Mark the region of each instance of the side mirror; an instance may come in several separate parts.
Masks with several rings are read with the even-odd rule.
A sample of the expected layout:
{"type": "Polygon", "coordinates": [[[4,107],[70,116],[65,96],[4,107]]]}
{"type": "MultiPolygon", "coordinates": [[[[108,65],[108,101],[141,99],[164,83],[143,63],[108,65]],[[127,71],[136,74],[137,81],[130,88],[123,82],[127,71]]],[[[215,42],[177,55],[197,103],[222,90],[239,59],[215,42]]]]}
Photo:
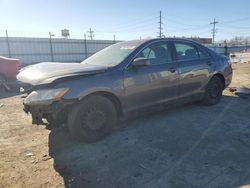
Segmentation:
{"type": "Polygon", "coordinates": [[[150,65],[150,63],[149,59],[142,57],[138,57],[140,58],[135,58],[132,63],[132,66],[135,67],[141,67],[150,65]]]}

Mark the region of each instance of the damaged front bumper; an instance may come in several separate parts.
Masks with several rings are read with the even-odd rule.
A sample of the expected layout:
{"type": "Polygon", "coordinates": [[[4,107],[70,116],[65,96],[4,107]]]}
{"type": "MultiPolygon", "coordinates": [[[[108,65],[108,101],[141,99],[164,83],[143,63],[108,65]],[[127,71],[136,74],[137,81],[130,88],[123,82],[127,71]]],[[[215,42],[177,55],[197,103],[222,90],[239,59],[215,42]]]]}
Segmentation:
{"type": "Polygon", "coordinates": [[[45,118],[50,123],[49,121],[53,121],[55,120],[62,119],[64,120],[67,115],[66,112],[69,106],[74,103],[74,99],[63,99],[63,97],[69,90],[69,88],[44,88],[46,89],[41,89],[35,90],[29,93],[27,97],[25,98],[23,103],[24,105],[24,110],[26,113],[30,113],[32,116],[32,124],[44,124],[43,119],[45,118]]]}
{"type": "Polygon", "coordinates": [[[74,103],[74,101],[57,101],[50,104],[46,104],[42,105],[43,104],[35,105],[31,105],[23,103],[24,107],[23,109],[26,114],[30,113],[32,116],[32,124],[43,125],[45,124],[43,120],[43,119],[47,119],[48,122],[48,119],[59,119],[63,120],[67,119],[66,114],[67,116],[68,107],[74,103]]]}

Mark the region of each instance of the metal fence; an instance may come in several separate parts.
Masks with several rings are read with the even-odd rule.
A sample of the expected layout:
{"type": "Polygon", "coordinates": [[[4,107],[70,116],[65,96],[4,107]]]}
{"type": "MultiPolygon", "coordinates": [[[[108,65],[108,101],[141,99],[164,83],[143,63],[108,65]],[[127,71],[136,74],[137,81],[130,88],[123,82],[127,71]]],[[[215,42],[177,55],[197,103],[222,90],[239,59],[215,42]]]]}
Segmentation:
{"type": "MultiPolygon", "coordinates": [[[[20,59],[23,65],[36,63],[41,62],[79,62],[85,59],[100,50],[106,47],[120,41],[108,40],[94,40],[76,39],[54,38],[40,38],[18,37],[0,37],[0,56],[2,56],[20,59]]],[[[250,46],[239,45],[241,46],[231,46],[227,48],[227,54],[232,53],[239,52],[250,51],[250,46]]],[[[210,48],[220,54],[225,54],[225,47],[221,46],[207,46],[210,48]]]]}
{"type": "Polygon", "coordinates": [[[223,55],[227,54],[227,55],[231,53],[249,52],[250,50],[250,45],[236,45],[234,46],[228,46],[226,50],[226,48],[221,46],[217,46],[213,47],[214,46],[207,46],[211,49],[220,54],[225,54],[223,55]]]}
{"type": "Polygon", "coordinates": [[[2,56],[20,59],[23,64],[31,64],[39,62],[46,62],[50,61],[59,62],[79,62],[100,50],[108,46],[117,42],[113,40],[93,40],[75,39],[53,38],[33,38],[11,37],[0,37],[0,55],[2,56]]]}

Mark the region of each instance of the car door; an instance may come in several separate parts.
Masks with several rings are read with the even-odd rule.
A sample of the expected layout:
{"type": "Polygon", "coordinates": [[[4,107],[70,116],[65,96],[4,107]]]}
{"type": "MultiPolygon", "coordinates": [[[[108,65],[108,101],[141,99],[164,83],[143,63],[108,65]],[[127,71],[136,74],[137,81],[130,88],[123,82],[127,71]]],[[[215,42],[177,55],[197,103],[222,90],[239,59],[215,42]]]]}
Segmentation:
{"type": "Polygon", "coordinates": [[[178,65],[179,77],[179,97],[182,98],[192,96],[197,94],[198,95],[203,93],[209,77],[212,71],[212,60],[210,56],[204,51],[194,44],[190,42],[181,42],[177,41],[179,42],[174,42],[174,45],[176,53],[175,58],[178,65]]]}
{"type": "Polygon", "coordinates": [[[126,109],[131,110],[169,101],[173,100],[177,98],[178,90],[178,77],[177,64],[172,61],[170,46],[167,42],[159,42],[159,41],[147,46],[143,48],[132,60],[129,65],[124,71],[124,85],[126,98],[125,103],[126,109]],[[140,57],[143,57],[148,59],[150,63],[148,66],[138,67],[133,67],[132,64],[133,60],[140,57]]]}

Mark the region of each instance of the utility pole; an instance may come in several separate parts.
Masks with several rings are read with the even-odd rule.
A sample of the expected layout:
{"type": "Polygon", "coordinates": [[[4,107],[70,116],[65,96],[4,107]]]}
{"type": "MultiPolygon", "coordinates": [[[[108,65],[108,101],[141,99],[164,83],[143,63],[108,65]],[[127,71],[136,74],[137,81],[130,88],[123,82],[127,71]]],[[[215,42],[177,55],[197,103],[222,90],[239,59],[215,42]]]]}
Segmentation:
{"type": "Polygon", "coordinates": [[[158,26],[159,32],[158,31],[159,36],[157,37],[162,38],[162,23],[163,25],[162,20],[162,15],[160,10],[159,23],[159,28],[158,26]]]}
{"type": "Polygon", "coordinates": [[[6,39],[8,51],[8,55],[10,59],[11,56],[10,44],[9,39],[8,32],[6,29],[5,33],[6,31],[6,39]]]}
{"type": "Polygon", "coordinates": [[[54,62],[54,57],[53,50],[52,41],[52,37],[55,35],[50,32],[49,33],[49,39],[50,47],[51,57],[51,61],[54,62]]]}
{"type": "Polygon", "coordinates": [[[217,21],[216,20],[214,17],[214,21],[209,24],[212,24],[213,26],[212,35],[213,39],[212,43],[213,41],[213,47],[215,45],[215,41],[216,29],[216,24],[220,23],[217,21]]]}
{"type": "Polygon", "coordinates": [[[87,46],[86,34],[84,32],[84,41],[85,55],[85,59],[88,57],[87,46]]]}
{"type": "Polygon", "coordinates": [[[90,28],[91,29],[87,32],[90,34],[88,36],[92,41],[94,36],[93,34],[95,32],[90,28]]]}

